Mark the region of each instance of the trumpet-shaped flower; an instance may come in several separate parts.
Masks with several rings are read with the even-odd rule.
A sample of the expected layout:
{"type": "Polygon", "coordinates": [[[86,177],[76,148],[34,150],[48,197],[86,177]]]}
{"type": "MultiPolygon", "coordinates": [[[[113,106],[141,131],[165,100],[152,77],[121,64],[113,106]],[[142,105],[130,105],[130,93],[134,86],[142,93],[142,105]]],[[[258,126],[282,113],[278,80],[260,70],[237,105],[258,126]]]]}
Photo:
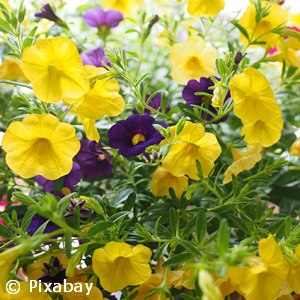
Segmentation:
{"type": "Polygon", "coordinates": [[[22,58],[22,69],[25,75],[30,81],[32,84],[35,95],[41,100],[45,102],[54,103],[66,97],[75,98],[81,97],[89,90],[89,82],[84,73],[82,62],[75,44],[70,40],[64,37],[53,37],[55,38],[50,38],[38,40],[36,44],[24,50],[22,58]]]}
{"type": "Polygon", "coordinates": [[[214,161],[221,155],[221,148],[214,134],[205,132],[204,127],[200,124],[195,124],[189,121],[186,121],[184,127],[180,133],[181,134],[176,135],[176,126],[171,126],[171,148],[165,158],[163,159],[162,166],[174,175],[178,177],[186,175],[193,179],[198,179],[198,170],[196,164],[197,159],[200,163],[202,168],[203,176],[206,178],[214,166],[214,161]]]}
{"type": "Polygon", "coordinates": [[[90,140],[94,141],[99,142],[100,138],[100,135],[97,129],[96,124],[96,120],[94,119],[90,119],[85,117],[81,115],[79,115],[80,118],[86,134],[86,137],[90,140]]]}
{"type": "Polygon", "coordinates": [[[225,184],[231,182],[232,178],[232,174],[236,176],[245,170],[249,170],[253,168],[257,162],[261,160],[262,158],[261,151],[262,153],[262,146],[260,145],[249,145],[246,150],[247,151],[242,152],[235,150],[237,149],[232,148],[231,150],[233,157],[233,163],[229,166],[225,172],[224,177],[223,183],[225,184]]]}
{"type": "Polygon", "coordinates": [[[213,17],[217,15],[220,11],[224,9],[225,5],[225,4],[224,0],[213,0],[209,1],[203,0],[188,0],[188,13],[193,16],[196,17],[200,18],[205,16],[209,17],[213,17]]]}
{"type": "Polygon", "coordinates": [[[203,39],[199,37],[190,37],[185,42],[176,44],[172,47],[170,55],[170,62],[172,69],[171,73],[172,77],[177,83],[182,84],[186,84],[191,79],[197,79],[197,80],[201,77],[207,77],[215,75],[215,61],[217,57],[217,52],[215,48],[207,45],[203,39]]]}
{"type": "Polygon", "coordinates": [[[97,249],[94,253],[92,259],[92,264],[95,274],[99,277],[101,286],[106,290],[110,292],[115,292],[121,290],[125,287],[131,285],[138,285],[147,281],[151,274],[151,269],[149,263],[152,254],[150,249],[142,245],[132,246],[126,243],[118,242],[110,242],[103,248],[97,249]]]}
{"type": "MultiPolygon", "coordinates": [[[[32,288],[29,282],[19,282],[20,289],[18,293],[14,294],[8,294],[9,296],[7,300],[29,300],[35,299],[44,300],[50,300],[52,299],[48,293],[44,292],[45,291],[40,292],[38,288],[32,288]]],[[[6,300],[5,298],[3,299],[3,295],[1,292],[1,300],[6,300]]]]}
{"type": "Polygon", "coordinates": [[[97,80],[92,88],[80,98],[64,98],[65,101],[69,103],[74,104],[73,110],[83,116],[89,119],[98,119],[103,117],[106,115],[112,116],[116,116],[120,114],[124,109],[125,103],[122,97],[119,93],[120,87],[117,81],[113,79],[108,78],[108,71],[103,68],[97,68],[94,66],[90,66],[88,65],[83,67],[87,78],[94,75],[98,73],[103,77],[97,80]]]}
{"type": "Polygon", "coordinates": [[[142,115],[134,114],[125,120],[119,121],[116,124],[112,126],[108,133],[110,147],[117,149],[119,149],[121,155],[127,157],[132,156],[136,156],[144,152],[146,148],[152,145],[159,144],[163,140],[163,136],[154,128],[153,124],[160,124],[166,127],[166,125],[155,121],[155,119],[151,116],[146,114],[142,115]]]}
{"type": "Polygon", "coordinates": [[[105,11],[98,7],[95,8],[91,9],[90,9],[85,12],[83,17],[85,22],[87,26],[94,27],[105,27],[103,28],[110,27],[115,27],[124,19],[123,15],[120,11],[112,10],[105,11]]]}
{"type": "Polygon", "coordinates": [[[40,175],[48,179],[54,180],[70,172],[73,164],[72,159],[80,149],[80,143],[76,137],[75,128],[69,124],[61,122],[54,116],[50,114],[33,114],[25,117],[22,122],[17,121],[10,124],[2,139],[3,148],[6,152],[6,163],[11,169],[24,178],[29,178],[38,175],[40,175]]]}
{"type": "MultiPolygon", "coordinates": [[[[286,11],[278,4],[265,1],[261,1],[263,8],[269,7],[269,14],[260,20],[258,24],[256,22],[256,9],[254,4],[251,4],[240,19],[239,24],[245,28],[252,43],[255,39],[258,42],[264,42],[263,47],[267,47],[269,48],[275,46],[277,42],[282,37],[278,34],[271,31],[279,26],[284,26],[288,18],[288,12],[286,11]]],[[[241,40],[246,46],[249,42],[244,35],[241,34],[241,40]]]]}
{"type": "Polygon", "coordinates": [[[292,155],[300,157],[300,138],[297,138],[292,145],[290,149],[290,152],[292,155]]]}
{"type": "Polygon", "coordinates": [[[278,142],[281,136],[281,132],[283,127],[283,120],[280,114],[279,116],[274,116],[273,120],[267,121],[259,119],[254,122],[243,121],[244,126],[241,131],[241,136],[245,135],[244,140],[249,144],[260,144],[265,147],[269,147],[273,145],[278,142]]]}
{"type": "Polygon", "coordinates": [[[62,290],[59,294],[63,296],[63,300],[75,300],[73,299],[80,300],[101,300],[106,299],[108,298],[103,298],[103,295],[101,291],[97,287],[93,286],[92,286],[90,292],[87,288],[84,282],[75,282],[72,284],[79,285],[79,283],[82,287],[82,291],[70,291],[72,292],[67,291],[63,291],[63,288],[62,290]]]}
{"type": "Polygon", "coordinates": [[[275,99],[274,94],[268,81],[266,77],[257,70],[253,68],[245,68],[242,74],[235,75],[232,79],[230,83],[230,90],[234,103],[234,111],[235,115],[244,121],[252,122],[258,119],[260,119],[268,121],[279,115],[281,115],[281,111],[275,99]]]}
{"type": "Polygon", "coordinates": [[[188,187],[188,179],[186,176],[182,176],[178,177],[175,176],[163,167],[159,166],[155,171],[152,176],[152,179],[150,183],[152,193],[156,196],[165,196],[170,199],[171,199],[171,197],[169,191],[170,188],[173,188],[175,193],[178,198],[180,198],[185,188],[188,187]]]}

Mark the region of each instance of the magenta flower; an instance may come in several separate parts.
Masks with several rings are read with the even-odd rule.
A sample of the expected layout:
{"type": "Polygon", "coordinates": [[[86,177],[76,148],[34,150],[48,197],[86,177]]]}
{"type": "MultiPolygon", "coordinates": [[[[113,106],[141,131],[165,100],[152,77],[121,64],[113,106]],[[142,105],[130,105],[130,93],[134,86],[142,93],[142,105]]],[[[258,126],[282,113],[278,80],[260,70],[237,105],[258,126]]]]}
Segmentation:
{"type": "Polygon", "coordinates": [[[102,9],[98,8],[95,8],[87,10],[83,16],[83,18],[87,26],[92,27],[115,27],[124,19],[123,15],[120,11],[114,10],[103,11],[102,9]]]}
{"type": "Polygon", "coordinates": [[[109,144],[112,148],[119,149],[120,154],[126,157],[132,156],[136,156],[144,152],[147,147],[155,144],[159,144],[164,138],[153,126],[153,124],[159,124],[165,127],[168,126],[160,122],[156,122],[152,116],[146,114],[142,115],[134,114],[125,120],[119,121],[114,125],[111,128],[108,133],[109,140],[109,144]]]}
{"type": "Polygon", "coordinates": [[[106,176],[110,174],[112,170],[112,155],[108,152],[102,148],[101,144],[94,141],[91,141],[87,139],[83,139],[81,142],[81,147],[79,153],[75,157],[80,166],[81,172],[84,177],[89,178],[93,178],[99,176],[106,176]]]}
{"type": "Polygon", "coordinates": [[[60,26],[65,27],[66,25],[55,13],[52,8],[49,4],[45,4],[47,5],[42,6],[39,12],[36,12],[34,15],[35,17],[47,19],[54,22],[55,23],[60,26]]]}
{"type": "Polygon", "coordinates": [[[92,49],[85,51],[80,54],[83,64],[84,65],[92,65],[98,67],[105,67],[103,63],[110,66],[110,62],[105,54],[104,49],[101,47],[97,47],[99,48],[92,49]]]}

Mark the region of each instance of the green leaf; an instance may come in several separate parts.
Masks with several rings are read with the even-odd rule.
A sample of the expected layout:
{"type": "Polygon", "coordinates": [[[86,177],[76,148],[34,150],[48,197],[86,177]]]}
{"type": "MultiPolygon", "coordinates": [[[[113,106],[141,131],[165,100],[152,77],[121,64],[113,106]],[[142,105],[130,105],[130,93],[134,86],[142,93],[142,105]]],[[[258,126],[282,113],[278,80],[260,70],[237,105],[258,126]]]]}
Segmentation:
{"type": "Polygon", "coordinates": [[[169,213],[170,227],[172,235],[173,236],[175,237],[177,234],[177,225],[178,219],[177,214],[174,208],[170,208],[169,213]]]}
{"type": "Polygon", "coordinates": [[[292,220],[290,216],[287,216],[285,219],[285,237],[286,241],[290,236],[291,234],[292,224],[292,220]]]}
{"type": "Polygon", "coordinates": [[[194,258],[193,254],[192,254],[188,252],[184,252],[173,256],[167,260],[163,263],[163,267],[168,268],[166,267],[171,267],[184,264],[186,262],[194,258]]]}
{"type": "Polygon", "coordinates": [[[100,233],[101,233],[109,228],[114,225],[114,223],[110,221],[100,221],[91,227],[87,233],[88,236],[92,237],[100,233]]]}
{"type": "Polygon", "coordinates": [[[227,220],[226,219],[222,219],[220,223],[219,231],[218,231],[216,248],[217,252],[222,256],[224,256],[226,253],[228,249],[230,235],[230,231],[227,220]]]}
{"type": "Polygon", "coordinates": [[[15,237],[14,233],[7,227],[0,223],[0,236],[1,236],[8,239],[13,239],[11,238],[15,237]]]}
{"type": "Polygon", "coordinates": [[[195,257],[199,257],[200,256],[200,252],[199,250],[191,241],[183,240],[176,238],[175,237],[175,241],[182,246],[190,253],[195,257]]]}
{"type": "Polygon", "coordinates": [[[203,244],[203,243],[205,239],[207,228],[207,222],[205,213],[203,211],[199,211],[199,212],[196,219],[196,232],[197,240],[199,245],[203,244]]]}
{"type": "Polygon", "coordinates": [[[153,239],[152,236],[147,229],[140,224],[138,223],[136,223],[135,226],[143,237],[147,239],[153,240],[151,239],[153,239]]]}
{"type": "Polygon", "coordinates": [[[242,26],[236,21],[231,21],[232,24],[240,31],[242,35],[244,35],[247,39],[249,42],[249,36],[246,29],[242,26]]]}
{"type": "Polygon", "coordinates": [[[77,266],[78,265],[80,264],[82,257],[85,253],[87,249],[87,245],[86,244],[82,244],[84,245],[79,246],[77,250],[72,256],[69,261],[66,272],[66,276],[69,277],[73,277],[74,275],[75,270],[77,266]]]}

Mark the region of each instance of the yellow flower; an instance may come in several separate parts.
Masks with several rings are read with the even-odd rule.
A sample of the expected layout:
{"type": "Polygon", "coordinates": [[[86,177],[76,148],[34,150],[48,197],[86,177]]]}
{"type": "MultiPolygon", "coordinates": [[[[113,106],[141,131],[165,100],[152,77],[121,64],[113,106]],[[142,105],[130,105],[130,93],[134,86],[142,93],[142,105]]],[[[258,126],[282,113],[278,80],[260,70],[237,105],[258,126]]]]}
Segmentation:
{"type": "Polygon", "coordinates": [[[76,98],[83,96],[89,89],[89,83],[84,73],[82,62],[75,44],[70,40],[64,37],[53,37],[55,38],[41,39],[34,45],[25,49],[22,58],[22,68],[25,75],[31,82],[33,87],[34,92],[39,99],[45,102],[55,103],[65,97],[76,98]]]}
{"type": "Polygon", "coordinates": [[[281,111],[275,99],[274,94],[268,81],[266,77],[261,73],[257,70],[253,68],[245,68],[242,74],[235,75],[232,79],[230,83],[230,92],[234,102],[234,111],[235,115],[244,121],[244,120],[252,122],[259,119],[268,120],[272,120],[276,116],[281,114],[281,111]]]}
{"type": "Polygon", "coordinates": [[[118,10],[122,12],[126,15],[130,15],[139,8],[143,4],[143,0],[102,0],[102,3],[106,9],[114,9],[118,10]]]}
{"type": "Polygon", "coordinates": [[[300,137],[298,137],[294,142],[291,147],[290,150],[290,152],[292,155],[300,157],[300,137]]]}
{"type": "Polygon", "coordinates": [[[280,114],[279,116],[275,116],[272,120],[268,121],[262,120],[257,120],[254,122],[243,121],[244,126],[241,131],[241,136],[245,135],[244,140],[249,144],[260,144],[265,147],[269,147],[277,143],[281,136],[281,132],[283,127],[283,120],[280,114]]]}
{"type": "MultiPolygon", "coordinates": [[[[256,10],[254,4],[250,5],[247,9],[244,14],[239,21],[240,25],[245,28],[251,41],[255,40],[261,42],[266,42],[261,46],[266,47],[271,47],[275,46],[277,41],[282,37],[277,34],[270,31],[277,27],[281,25],[285,25],[288,18],[288,12],[286,11],[278,4],[265,1],[261,1],[263,7],[269,6],[269,15],[261,19],[261,20],[257,25],[256,20],[256,10]]],[[[246,45],[248,45],[248,41],[245,36],[241,35],[241,41],[246,45]]]]}
{"type": "Polygon", "coordinates": [[[182,176],[178,177],[175,176],[163,167],[159,166],[155,171],[152,176],[152,179],[150,183],[152,193],[157,197],[160,196],[165,196],[171,199],[171,197],[169,193],[169,189],[172,187],[174,190],[177,197],[180,198],[185,188],[188,187],[188,179],[186,176],[182,176]]]}
{"type": "Polygon", "coordinates": [[[196,17],[200,18],[204,16],[213,17],[217,15],[220,11],[224,9],[225,4],[224,0],[213,0],[209,1],[205,0],[188,0],[188,13],[193,16],[196,17]]]}
{"type": "Polygon", "coordinates": [[[233,157],[233,163],[229,166],[225,172],[224,177],[223,183],[226,184],[232,181],[232,175],[238,176],[237,175],[245,170],[249,170],[253,168],[257,162],[261,160],[262,158],[261,151],[262,153],[262,146],[257,144],[258,145],[249,145],[246,150],[247,151],[242,152],[237,150],[233,148],[231,150],[233,157]]]}
{"type": "Polygon", "coordinates": [[[82,97],[75,99],[68,98],[64,98],[65,101],[71,104],[75,104],[73,110],[86,118],[93,119],[98,119],[103,117],[106,115],[112,116],[116,116],[120,114],[124,109],[125,103],[122,97],[119,93],[120,87],[118,83],[115,79],[108,78],[109,74],[107,70],[103,68],[99,68],[92,66],[84,66],[85,74],[87,78],[96,74],[101,74],[102,78],[97,80],[92,88],[86,93],[82,97]]]}
{"type": "Polygon", "coordinates": [[[89,140],[93,140],[94,141],[99,142],[100,138],[100,135],[97,129],[95,124],[96,122],[97,121],[93,119],[89,119],[84,117],[80,115],[79,114],[82,124],[83,125],[85,130],[86,136],[89,140]]]}
{"type": "Polygon", "coordinates": [[[174,175],[178,177],[186,175],[195,180],[199,178],[196,164],[196,160],[199,160],[204,177],[207,177],[214,166],[214,161],[221,155],[221,148],[215,136],[211,133],[207,133],[201,124],[194,124],[190,121],[186,121],[183,130],[176,137],[176,125],[170,128],[172,137],[171,138],[171,149],[163,160],[162,166],[174,175]]]}
{"type": "Polygon", "coordinates": [[[3,148],[6,152],[6,163],[16,173],[25,178],[29,178],[37,175],[41,175],[47,179],[54,180],[69,173],[72,167],[72,158],[76,155],[80,148],[80,143],[76,137],[75,128],[69,124],[61,122],[54,116],[50,114],[33,114],[25,117],[22,122],[18,121],[11,123],[3,137],[2,143],[3,148]]]}
{"type": "Polygon", "coordinates": [[[201,77],[207,77],[215,75],[215,61],[217,57],[217,52],[215,48],[211,46],[206,45],[205,41],[199,37],[191,37],[184,42],[175,44],[171,49],[170,58],[170,62],[172,69],[171,73],[172,77],[177,83],[181,84],[185,84],[191,79],[197,79],[197,80],[201,77]]]}
{"type": "Polygon", "coordinates": [[[25,77],[23,72],[21,68],[21,61],[14,59],[8,58],[4,58],[0,67],[0,79],[9,80],[17,80],[21,81],[28,82],[28,79],[25,77]]]}
{"type": "Polygon", "coordinates": [[[299,293],[300,293],[300,280],[299,282],[300,274],[300,245],[297,245],[295,252],[295,263],[289,262],[290,268],[289,273],[287,277],[288,282],[290,287],[294,292],[299,293]]]}
{"type": "Polygon", "coordinates": [[[231,273],[231,281],[238,285],[239,292],[248,300],[258,300],[256,299],[273,300],[281,296],[288,293],[287,287],[285,285],[287,275],[289,271],[289,267],[283,256],[280,248],[272,235],[270,234],[268,238],[260,240],[258,248],[260,257],[256,257],[252,259],[252,266],[248,267],[238,267],[234,268],[234,272],[231,273]]]}
{"type": "Polygon", "coordinates": [[[152,254],[150,249],[142,245],[132,246],[126,243],[118,242],[109,242],[104,248],[98,249],[94,252],[92,259],[92,264],[95,274],[99,277],[101,286],[106,290],[110,292],[115,292],[120,290],[129,285],[138,285],[147,281],[151,274],[151,269],[149,263],[152,254]]]}

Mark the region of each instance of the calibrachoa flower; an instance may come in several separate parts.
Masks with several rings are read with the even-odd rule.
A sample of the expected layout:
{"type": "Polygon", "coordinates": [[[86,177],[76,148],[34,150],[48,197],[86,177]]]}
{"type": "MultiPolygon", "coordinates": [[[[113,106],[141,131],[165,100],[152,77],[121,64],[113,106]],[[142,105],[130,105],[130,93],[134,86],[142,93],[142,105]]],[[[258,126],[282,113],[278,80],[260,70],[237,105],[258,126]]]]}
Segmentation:
{"type": "Polygon", "coordinates": [[[289,267],[289,272],[287,277],[290,289],[297,293],[300,293],[300,283],[299,279],[300,271],[300,245],[297,245],[297,246],[294,253],[293,261],[289,259],[289,260],[286,261],[289,263],[290,269],[289,267]]]}
{"type": "MultiPolygon", "coordinates": [[[[268,48],[275,46],[277,41],[282,38],[281,36],[271,31],[279,26],[285,26],[288,18],[288,12],[282,8],[279,4],[265,1],[261,1],[262,7],[264,8],[269,7],[269,14],[260,20],[257,25],[256,18],[256,9],[254,4],[251,4],[240,19],[239,24],[245,28],[247,32],[249,37],[251,37],[252,43],[255,39],[258,42],[263,42],[266,44],[261,44],[261,46],[268,48]]],[[[246,45],[249,43],[245,36],[241,34],[240,38],[242,42],[246,45]]]]}
{"type": "Polygon", "coordinates": [[[215,75],[215,61],[217,57],[217,52],[215,48],[207,45],[203,39],[199,37],[190,37],[185,42],[176,44],[172,47],[170,55],[170,62],[172,69],[171,73],[172,77],[177,83],[182,84],[186,84],[191,79],[198,79],[201,77],[207,77],[215,75]]]}
{"type": "Polygon", "coordinates": [[[245,135],[245,141],[250,144],[260,144],[266,147],[268,147],[276,143],[280,138],[283,125],[283,120],[281,114],[281,110],[277,103],[269,83],[265,76],[257,70],[253,68],[245,68],[242,74],[235,75],[230,82],[230,90],[234,103],[234,114],[239,117],[244,125],[241,132],[241,135],[245,135]]]}
{"type": "Polygon", "coordinates": [[[300,157],[300,138],[297,138],[292,145],[290,149],[290,152],[292,155],[300,157]]]}
{"type": "Polygon", "coordinates": [[[82,62],[76,46],[72,41],[64,37],[53,37],[55,38],[42,39],[38,40],[34,46],[29,47],[24,50],[22,58],[22,69],[25,75],[30,81],[32,84],[35,95],[42,101],[47,102],[54,103],[61,100],[66,97],[75,98],[81,97],[89,90],[89,82],[84,73],[82,62]]]}
{"type": "Polygon", "coordinates": [[[209,1],[203,0],[188,0],[188,13],[193,16],[199,18],[204,17],[202,16],[212,17],[216,16],[220,11],[224,9],[225,5],[225,4],[224,0],[212,0],[208,2],[209,1]]]}
{"type": "Polygon", "coordinates": [[[96,67],[105,67],[103,63],[107,64],[105,65],[110,65],[110,63],[106,55],[105,54],[104,49],[101,47],[97,47],[99,48],[92,49],[85,51],[80,54],[83,64],[84,65],[92,65],[96,67]]]}
{"type": "Polygon", "coordinates": [[[109,146],[116,149],[119,149],[120,154],[126,157],[131,156],[136,156],[144,152],[147,147],[155,144],[159,144],[163,140],[163,136],[153,127],[153,124],[158,124],[163,125],[160,123],[155,121],[153,117],[146,114],[142,115],[134,114],[125,120],[119,121],[114,125],[110,129],[108,134],[109,138],[109,146]]]}
{"type": "Polygon", "coordinates": [[[39,289],[32,289],[32,288],[29,282],[27,282],[21,281],[23,282],[19,282],[20,286],[19,292],[14,294],[10,294],[6,293],[7,297],[6,299],[5,296],[0,290],[1,294],[1,300],[30,300],[34,299],[43,300],[52,300],[51,296],[48,293],[44,292],[40,292],[39,289]]]}
{"type": "MultiPolygon", "coordinates": [[[[161,93],[157,93],[148,103],[148,105],[158,111],[161,111],[162,99],[162,95],[161,93]]],[[[144,113],[148,113],[151,114],[151,111],[145,108],[144,113]]],[[[169,111],[170,109],[170,105],[169,102],[166,108],[166,111],[169,111]]],[[[148,101],[149,95],[147,95],[145,99],[146,103],[148,101]]]]}
{"type": "MultiPolygon", "coordinates": [[[[188,81],[187,85],[185,85],[182,92],[182,96],[188,105],[196,105],[200,106],[203,104],[207,104],[208,108],[212,113],[216,114],[217,110],[210,104],[212,104],[213,90],[209,89],[211,87],[215,85],[215,84],[211,78],[203,77],[201,77],[199,81],[193,79],[188,81]],[[204,92],[212,95],[212,97],[211,98],[203,95],[195,95],[196,92],[204,92]]],[[[202,111],[201,116],[204,120],[210,121],[213,117],[213,116],[207,113],[203,112],[202,111]]],[[[227,119],[227,116],[219,120],[215,121],[215,123],[218,123],[227,119]]],[[[229,91],[224,100],[225,101],[229,99],[230,95],[229,91]]]]}
{"type": "Polygon", "coordinates": [[[205,132],[204,127],[200,124],[195,124],[189,121],[186,121],[184,127],[180,133],[181,134],[176,135],[176,126],[171,126],[171,148],[165,158],[163,159],[162,166],[174,175],[178,177],[187,175],[191,178],[196,180],[199,178],[196,164],[196,160],[199,160],[202,168],[203,176],[207,177],[209,173],[214,166],[214,161],[221,155],[221,148],[214,134],[205,132]]]}
{"type": "Polygon", "coordinates": [[[65,195],[74,192],[74,186],[79,183],[82,178],[82,176],[79,164],[73,161],[73,165],[71,170],[68,174],[64,176],[62,181],[61,184],[57,184],[57,180],[49,180],[45,178],[42,176],[36,176],[35,180],[39,183],[38,184],[42,186],[44,192],[52,193],[58,195],[65,195]]]}
{"type": "Polygon", "coordinates": [[[263,158],[262,157],[261,153],[263,149],[261,145],[249,145],[247,148],[245,152],[238,151],[234,148],[230,148],[233,156],[233,163],[229,166],[225,172],[224,177],[223,183],[225,184],[231,182],[232,180],[232,175],[236,176],[245,170],[249,170],[253,168],[257,162],[261,160],[263,158]]]}
{"type": "Polygon", "coordinates": [[[261,73],[257,70],[253,68],[245,68],[242,74],[235,75],[232,79],[230,83],[230,89],[231,95],[234,101],[234,114],[242,120],[250,121],[254,121],[258,119],[262,119],[271,120],[275,116],[281,114],[281,110],[276,101],[274,94],[270,85],[266,77],[261,73]]]}
{"type": "Polygon", "coordinates": [[[102,68],[97,68],[93,66],[84,66],[84,71],[87,78],[94,75],[97,76],[97,73],[103,77],[95,81],[94,86],[89,89],[82,97],[78,98],[64,98],[65,101],[71,104],[74,104],[73,110],[83,116],[90,119],[98,119],[103,117],[106,115],[112,116],[116,116],[120,114],[124,109],[125,103],[122,97],[119,93],[120,87],[117,81],[112,78],[108,78],[109,73],[106,69],[102,68]]]}
{"type": "Polygon", "coordinates": [[[72,159],[80,149],[80,143],[76,137],[75,128],[69,124],[61,122],[54,116],[50,114],[33,114],[25,117],[22,122],[18,121],[11,123],[3,137],[3,148],[6,152],[6,162],[11,169],[24,178],[28,178],[39,175],[51,180],[54,180],[70,172],[73,164],[72,159]]]}
{"type": "Polygon", "coordinates": [[[112,155],[108,152],[102,148],[101,144],[84,138],[81,142],[81,146],[80,150],[76,156],[76,159],[80,166],[81,172],[83,177],[89,178],[93,178],[99,176],[105,176],[111,173],[112,169],[112,155]]]}
{"type": "MultiPolygon", "coordinates": [[[[44,223],[48,221],[49,220],[37,214],[35,214],[32,218],[27,230],[28,234],[32,236],[44,223]]],[[[60,228],[57,225],[50,221],[51,222],[48,222],[44,230],[43,229],[43,233],[50,233],[60,228]]]]}
{"type": "Polygon", "coordinates": [[[35,17],[37,17],[47,19],[56,23],[61,23],[62,21],[55,13],[52,8],[49,4],[45,4],[47,5],[42,6],[40,11],[35,13],[35,17]]]}
{"type": "Polygon", "coordinates": [[[169,198],[171,198],[169,191],[170,188],[173,188],[175,193],[178,198],[180,198],[185,188],[188,187],[188,178],[185,176],[176,177],[166,169],[160,166],[158,166],[154,173],[153,173],[151,182],[150,183],[152,193],[156,196],[165,196],[169,198]]]}
{"type": "Polygon", "coordinates": [[[141,245],[132,246],[126,243],[120,242],[110,242],[103,248],[97,249],[92,256],[92,264],[95,274],[99,277],[101,286],[107,291],[112,292],[120,291],[127,286],[132,285],[138,285],[147,281],[151,274],[151,269],[149,263],[152,253],[148,247],[141,245]]]}
{"type": "Polygon", "coordinates": [[[103,298],[103,294],[102,293],[96,286],[92,286],[90,291],[88,291],[84,282],[79,282],[77,283],[81,283],[82,289],[82,291],[77,292],[79,291],[64,292],[58,293],[63,296],[63,300],[75,300],[73,299],[80,300],[100,300],[105,299],[109,300],[107,298],[103,298]]]}
{"type": "Polygon", "coordinates": [[[119,11],[115,10],[111,10],[105,11],[100,8],[96,8],[90,9],[85,12],[83,16],[85,22],[87,26],[94,27],[116,27],[124,18],[123,19],[123,14],[119,11]]]}

